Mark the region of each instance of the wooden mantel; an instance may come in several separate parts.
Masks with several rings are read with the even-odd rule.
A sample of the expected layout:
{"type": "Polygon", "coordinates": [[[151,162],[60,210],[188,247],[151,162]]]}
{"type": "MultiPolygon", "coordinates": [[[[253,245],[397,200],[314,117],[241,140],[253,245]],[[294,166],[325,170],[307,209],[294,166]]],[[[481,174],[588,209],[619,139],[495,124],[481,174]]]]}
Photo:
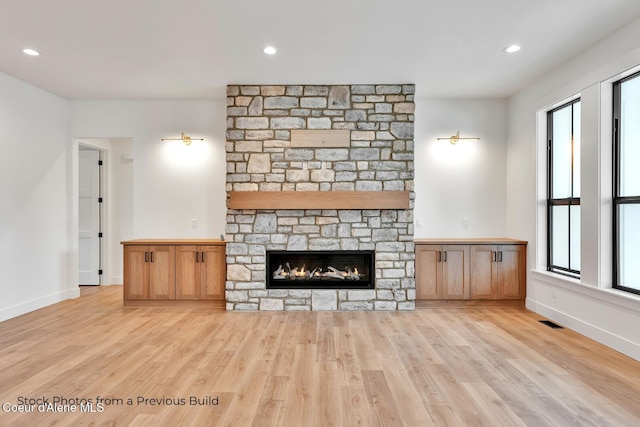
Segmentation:
{"type": "Polygon", "coordinates": [[[230,209],[242,210],[265,209],[273,210],[278,209],[410,209],[410,191],[266,191],[257,192],[253,191],[231,191],[228,205],[230,209]]]}

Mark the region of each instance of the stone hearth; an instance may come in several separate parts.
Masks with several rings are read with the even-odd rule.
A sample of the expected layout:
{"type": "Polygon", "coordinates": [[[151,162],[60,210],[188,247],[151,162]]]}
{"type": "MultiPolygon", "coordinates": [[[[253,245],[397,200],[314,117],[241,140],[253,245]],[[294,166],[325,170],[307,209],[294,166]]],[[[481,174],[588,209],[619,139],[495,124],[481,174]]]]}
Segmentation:
{"type": "Polygon", "coordinates": [[[323,86],[284,85],[280,86],[234,85],[227,86],[227,191],[410,191],[409,209],[347,209],[227,210],[227,272],[226,297],[228,310],[413,310],[415,306],[413,219],[414,142],[413,137],[414,105],[414,84],[393,85],[358,85],[323,86]],[[342,289],[266,289],[266,255],[266,251],[375,251],[375,289],[360,290],[342,289]],[[291,132],[295,129],[341,129],[350,131],[350,146],[342,148],[291,147],[291,132]]]}

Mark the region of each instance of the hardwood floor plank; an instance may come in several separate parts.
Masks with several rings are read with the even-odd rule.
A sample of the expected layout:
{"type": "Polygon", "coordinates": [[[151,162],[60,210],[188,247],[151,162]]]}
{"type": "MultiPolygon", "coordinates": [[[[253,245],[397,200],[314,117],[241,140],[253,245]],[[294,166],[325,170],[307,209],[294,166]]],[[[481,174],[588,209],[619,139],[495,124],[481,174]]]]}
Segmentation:
{"type": "MultiPolygon", "coordinates": [[[[285,420],[290,425],[313,425],[314,421],[317,423],[320,420],[312,420],[308,419],[312,411],[314,382],[317,381],[318,369],[317,364],[314,364],[316,348],[316,344],[298,344],[296,347],[293,364],[290,368],[291,376],[290,390],[287,402],[287,407],[285,411],[285,420]]],[[[313,316],[315,324],[315,316],[313,316]]]]}
{"type": "Polygon", "coordinates": [[[352,339],[357,359],[360,366],[360,370],[378,370],[382,368],[377,357],[377,350],[372,341],[371,342],[371,337],[367,330],[367,323],[361,315],[363,313],[358,313],[353,320],[350,329],[350,339],[352,339]]]}
{"type": "Polygon", "coordinates": [[[284,420],[284,412],[286,397],[288,393],[289,377],[283,376],[269,376],[265,384],[252,425],[257,427],[264,426],[279,426],[283,424],[284,420]]]}
{"type": "Polygon", "coordinates": [[[362,384],[361,370],[350,328],[348,325],[337,327],[335,331],[335,345],[336,363],[342,384],[349,386],[354,386],[362,384]]]}
{"type": "Polygon", "coordinates": [[[314,425],[331,426],[344,426],[342,408],[340,404],[343,398],[339,384],[338,376],[336,371],[332,369],[326,369],[320,372],[314,383],[311,419],[314,425]]]}
{"type": "Polygon", "coordinates": [[[366,370],[362,372],[364,387],[367,398],[371,411],[373,421],[372,426],[387,426],[391,427],[404,425],[393,395],[385,377],[384,372],[380,370],[372,371],[366,370]]]}
{"type": "Polygon", "coordinates": [[[316,341],[318,350],[316,362],[324,363],[331,362],[336,363],[336,358],[334,329],[332,312],[319,313],[317,326],[316,341]]]}
{"type": "Polygon", "coordinates": [[[640,363],[567,329],[552,330],[538,323],[541,317],[521,307],[430,308],[407,312],[240,312],[182,307],[122,307],[122,288],[116,287],[82,289],[82,296],[0,323],[0,403],[16,404],[19,397],[109,398],[123,399],[123,403],[111,402],[101,413],[67,412],[24,413],[0,411],[0,426],[198,425],[229,426],[371,426],[375,425],[408,426],[526,425],[531,426],[640,426],[640,363]],[[180,405],[162,403],[160,399],[185,399],[180,405]],[[215,398],[216,404],[200,404],[215,398]]]}
{"type": "Polygon", "coordinates": [[[392,395],[398,409],[403,424],[407,426],[421,426],[426,427],[434,425],[425,406],[421,400],[419,390],[413,386],[410,376],[404,368],[404,367],[398,359],[392,360],[390,359],[385,361],[385,366],[394,366],[398,368],[394,369],[386,369],[384,372],[390,390],[392,390],[392,395]]]}
{"type": "Polygon", "coordinates": [[[344,426],[360,426],[369,427],[373,425],[373,421],[370,407],[368,403],[366,393],[362,384],[358,386],[349,385],[340,387],[341,396],[342,396],[340,407],[343,415],[344,426]]]}
{"type": "Polygon", "coordinates": [[[291,368],[294,362],[295,354],[298,343],[298,338],[301,332],[304,323],[303,318],[297,316],[296,312],[294,316],[286,316],[286,321],[285,326],[279,338],[273,361],[273,375],[282,376],[287,376],[291,373],[291,368]]]}
{"type": "Polygon", "coordinates": [[[318,327],[317,329],[318,316],[318,312],[294,313],[293,320],[301,325],[299,339],[297,344],[316,344],[317,335],[318,327]]]}
{"type": "Polygon", "coordinates": [[[526,425],[494,391],[490,387],[483,383],[466,383],[462,385],[467,391],[467,396],[474,401],[478,407],[482,409],[483,418],[485,425],[511,427],[522,426],[526,425]]]}

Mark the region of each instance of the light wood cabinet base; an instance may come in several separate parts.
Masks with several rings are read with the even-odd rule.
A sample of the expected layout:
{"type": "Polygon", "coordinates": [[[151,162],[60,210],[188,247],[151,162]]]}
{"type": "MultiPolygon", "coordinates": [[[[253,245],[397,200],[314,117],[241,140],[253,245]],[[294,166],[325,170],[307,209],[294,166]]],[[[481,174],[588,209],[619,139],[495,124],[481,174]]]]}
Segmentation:
{"type": "Polygon", "coordinates": [[[525,300],[422,300],[418,299],[415,304],[417,309],[428,308],[468,308],[491,307],[525,307],[525,300]]]}
{"type": "Polygon", "coordinates": [[[196,308],[208,308],[225,309],[227,303],[223,300],[124,300],[122,304],[126,307],[173,307],[196,308]]]}

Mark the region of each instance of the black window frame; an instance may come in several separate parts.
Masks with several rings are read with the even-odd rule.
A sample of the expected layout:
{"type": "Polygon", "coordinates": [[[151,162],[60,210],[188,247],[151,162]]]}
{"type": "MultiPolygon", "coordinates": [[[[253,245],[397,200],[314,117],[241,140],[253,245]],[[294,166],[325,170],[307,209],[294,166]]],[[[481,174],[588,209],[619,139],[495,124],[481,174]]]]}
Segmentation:
{"type": "Polygon", "coordinates": [[[620,223],[619,215],[621,205],[630,204],[640,204],[640,195],[636,196],[620,196],[620,144],[621,108],[621,84],[636,78],[640,78],[640,71],[612,83],[613,85],[613,184],[612,211],[613,257],[613,288],[624,291],[636,294],[640,294],[640,290],[620,285],[619,281],[620,277],[620,223]]]}
{"type": "Polygon", "coordinates": [[[571,186],[573,194],[574,162],[574,155],[573,132],[574,124],[573,105],[580,102],[582,98],[576,98],[553,109],[547,112],[547,231],[547,271],[556,273],[579,279],[581,271],[552,264],[553,256],[553,206],[568,206],[568,239],[569,245],[568,251],[569,268],[571,265],[571,206],[580,206],[580,197],[552,198],[553,192],[553,113],[571,106],[572,151],[571,156],[571,186]]]}

